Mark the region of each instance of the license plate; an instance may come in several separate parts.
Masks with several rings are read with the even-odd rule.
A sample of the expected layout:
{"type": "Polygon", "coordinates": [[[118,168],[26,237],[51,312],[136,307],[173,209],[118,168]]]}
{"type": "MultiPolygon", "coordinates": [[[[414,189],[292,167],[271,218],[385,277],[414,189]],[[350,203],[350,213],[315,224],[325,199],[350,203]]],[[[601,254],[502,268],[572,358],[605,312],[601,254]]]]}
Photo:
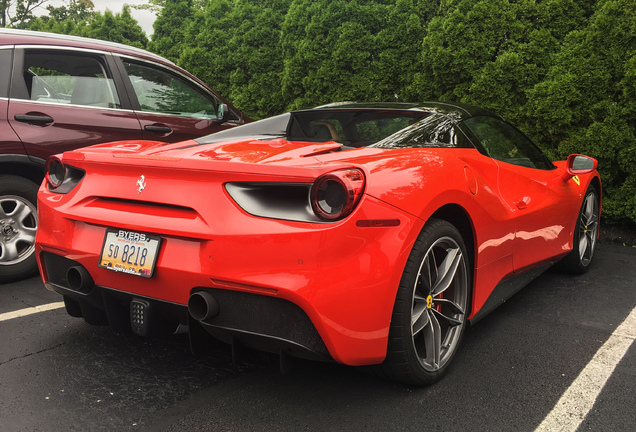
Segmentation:
{"type": "Polygon", "coordinates": [[[130,231],[110,228],[106,230],[104,241],[101,252],[98,266],[104,268],[114,271],[148,278],[152,276],[154,271],[158,252],[161,241],[161,237],[130,231]]]}

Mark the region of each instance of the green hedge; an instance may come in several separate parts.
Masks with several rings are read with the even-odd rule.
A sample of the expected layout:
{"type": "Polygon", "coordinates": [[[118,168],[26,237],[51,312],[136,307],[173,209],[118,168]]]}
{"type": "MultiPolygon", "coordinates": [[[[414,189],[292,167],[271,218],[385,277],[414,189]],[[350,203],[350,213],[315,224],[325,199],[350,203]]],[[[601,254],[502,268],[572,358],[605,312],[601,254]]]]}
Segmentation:
{"type": "Polygon", "coordinates": [[[489,108],[509,119],[538,143],[552,158],[563,158],[572,153],[585,153],[598,159],[604,187],[604,217],[611,222],[636,222],[636,0],[218,0],[157,0],[163,7],[154,26],[155,33],[148,47],[196,74],[250,116],[261,119],[287,110],[346,100],[369,101],[409,101],[438,100],[459,101],[489,108]]]}
{"type": "Polygon", "coordinates": [[[194,9],[179,63],[204,79],[252,117],[260,118],[288,110],[344,100],[371,101],[404,101],[437,100],[461,101],[492,109],[519,126],[553,158],[564,158],[571,153],[585,153],[598,159],[604,186],[604,217],[611,222],[636,222],[636,3],[632,0],[577,1],[573,0],[518,1],[504,0],[415,0],[379,1],[351,0],[209,0],[205,9],[194,9]]]}

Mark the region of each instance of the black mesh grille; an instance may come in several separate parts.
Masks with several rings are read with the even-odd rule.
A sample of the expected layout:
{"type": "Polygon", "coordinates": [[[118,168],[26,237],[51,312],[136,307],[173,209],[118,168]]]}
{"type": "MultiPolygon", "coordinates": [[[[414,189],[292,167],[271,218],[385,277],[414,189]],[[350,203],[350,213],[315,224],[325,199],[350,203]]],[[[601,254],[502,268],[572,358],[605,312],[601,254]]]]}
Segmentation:
{"type": "Polygon", "coordinates": [[[301,346],[311,352],[324,357],[330,357],[328,350],[310,319],[300,307],[286,300],[267,296],[243,292],[218,289],[200,289],[211,293],[219,304],[220,311],[217,316],[208,320],[202,324],[230,330],[237,330],[247,334],[264,336],[273,340],[289,341],[301,346]]]}

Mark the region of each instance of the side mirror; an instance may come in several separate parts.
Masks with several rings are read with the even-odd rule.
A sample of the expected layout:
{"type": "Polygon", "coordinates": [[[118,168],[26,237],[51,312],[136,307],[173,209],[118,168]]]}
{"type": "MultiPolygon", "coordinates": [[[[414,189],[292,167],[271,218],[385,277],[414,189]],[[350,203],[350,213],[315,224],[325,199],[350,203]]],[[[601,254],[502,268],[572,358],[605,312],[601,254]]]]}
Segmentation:
{"type": "Polygon", "coordinates": [[[563,181],[566,181],[575,176],[581,174],[587,174],[593,172],[597,167],[598,163],[596,159],[583,155],[573,154],[568,157],[566,163],[566,172],[562,176],[563,181]]]}
{"type": "Polygon", "coordinates": [[[226,122],[229,118],[230,112],[228,106],[225,104],[219,104],[218,108],[217,109],[217,119],[223,121],[221,122],[226,122]]]}

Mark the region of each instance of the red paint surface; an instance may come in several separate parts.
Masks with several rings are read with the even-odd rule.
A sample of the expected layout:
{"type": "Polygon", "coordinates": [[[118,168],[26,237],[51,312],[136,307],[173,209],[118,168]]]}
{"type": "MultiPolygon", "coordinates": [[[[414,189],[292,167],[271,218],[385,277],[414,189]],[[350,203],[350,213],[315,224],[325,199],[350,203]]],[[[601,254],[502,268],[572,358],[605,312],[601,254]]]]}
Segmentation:
{"type": "Polygon", "coordinates": [[[185,304],[194,286],[241,290],[284,298],[300,306],[310,318],[335,360],[352,365],[379,363],[385,356],[391,314],[401,274],[412,246],[427,219],[443,206],[453,204],[467,215],[472,225],[475,259],[471,316],[478,312],[498,282],[518,271],[563,257],[572,247],[573,232],[584,192],[596,173],[580,175],[581,185],[562,179],[564,164],[551,171],[532,170],[495,161],[472,149],[357,149],[325,154],[334,144],[301,143],[277,141],[273,143],[241,141],[196,146],[194,141],[161,147],[159,143],[136,141],[114,143],[66,153],[63,161],[88,173],[77,188],[65,196],[49,192],[43,185],[39,193],[40,225],[37,238],[38,255],[42,250],[65,250],[65,255],[89,269],[96,284],[144,296],[185,304]],[[321,175],[335,169],[358,167],[366,176],[366,189],[361,201],[349,217],[334,223],[307,223],[260,218],[247,214],[229,197],[223,185],[227,182],[312,182],[321,175]],[[154,276],[148,280],[96,267],[105,231],[109,226],[160,235],[163,239],[154,276]],[[369,228],[356,222],[373,220],[399,221],[380,227],[369,228]],[[139,194],[135,184],[143,173],[147,187],[139,194]],[[521,199],[527,205],[522,211],[515,203],[521,199]]]}

